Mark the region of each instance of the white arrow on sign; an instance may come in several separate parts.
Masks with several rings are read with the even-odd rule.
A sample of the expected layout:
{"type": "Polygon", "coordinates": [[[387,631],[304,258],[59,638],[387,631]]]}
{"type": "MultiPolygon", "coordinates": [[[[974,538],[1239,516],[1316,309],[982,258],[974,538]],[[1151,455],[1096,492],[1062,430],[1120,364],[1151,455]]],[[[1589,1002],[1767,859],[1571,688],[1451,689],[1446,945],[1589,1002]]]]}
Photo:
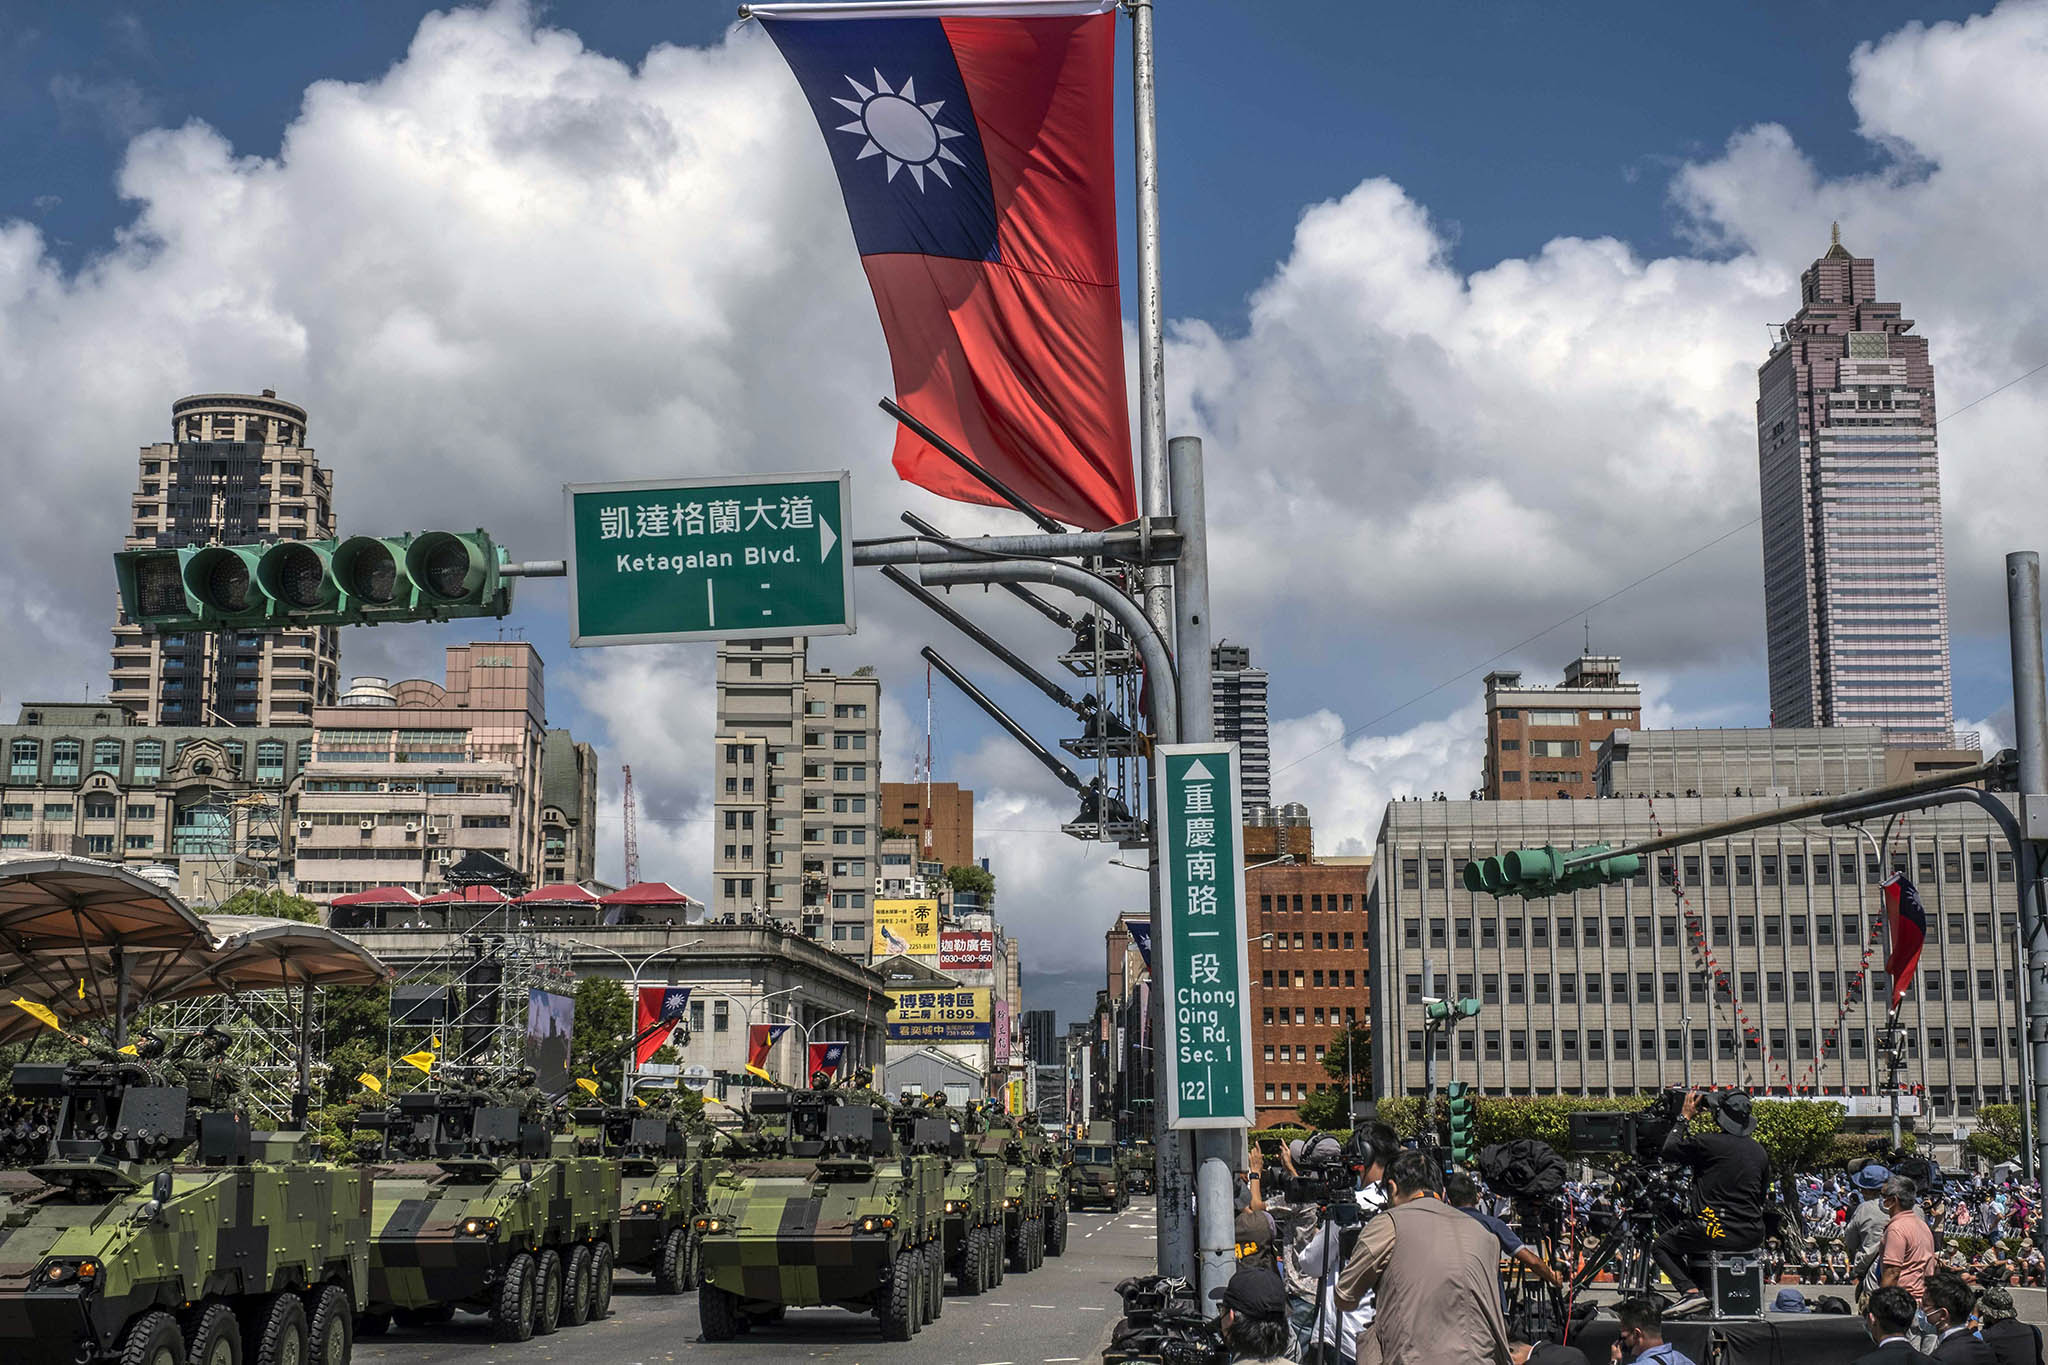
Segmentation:
{"type": "Polygon", "coordinates": [[[1214,780],[1214,776],[1198,759],[1185,770],[1184,777],[1189,780],[1214,780]]]}
{"type": "Polygon", "coordinates": [[[820,545],[820,559],[821,563],[829,556],[829,552],[838,539],[835,533],[827,521],[820,517],[818,521],[820,545]]]}

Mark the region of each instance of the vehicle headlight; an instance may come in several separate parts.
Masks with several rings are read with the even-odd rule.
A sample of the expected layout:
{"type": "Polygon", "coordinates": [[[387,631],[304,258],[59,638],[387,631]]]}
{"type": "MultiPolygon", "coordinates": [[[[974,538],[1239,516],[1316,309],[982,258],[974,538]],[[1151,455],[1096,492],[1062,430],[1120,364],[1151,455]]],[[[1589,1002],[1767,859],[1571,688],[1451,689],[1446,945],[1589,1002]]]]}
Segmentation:
{"type": "Polygon", "coordinates": [[[458,1226],[459,1235],[475,1238],[495,1238],[500,1228],[500,1222],[497,1218],[472,1216],[464,1219],[458,1226]]]}
{"type": "Polygon", "coordinates": [[[950,1214],[958,1213],[963,1211],[964,1205],[962,1201],[947,1200],[944,1206],[945,1213],[950,1214]]]}
{"type": "Polygon", "coordinates": [[[871,1216],[862,1217],[859,1227],[862,1232],[884,1232],[894,1230],[897,1220],[892,1216],[871,1216]]]}
{"type": "Polygon", "coordinates": [[[700,1217],[695,1220],[695,1228],[701,1232],[720,1232],[723,1227],[723,1219],[714,1215],[707,1217],[700,1217]]]}
{"type": "Polygon", "coordinates": [[[49,1259],[38,1270],[32,1283],[39,1288],[63,1288],[70,1287],[89,1288],[99,1283],[102,1271],[101,1264],[94,1258],[65,1257],[49,1259]]]}
{"type": "Polygon", "coordinates": [[[661,1215],[665,1210],[665,1201],[657,1199],[639,1201],[632,1207],[632,1212],[637,1215],[661,1215]]]}
{"type": "Polygon", "coordinates": [[[1015,1197],[1005,1198],[1004,1205],[1005,1208],[1017,1208],[1019,1201],[1015,1197]]]}

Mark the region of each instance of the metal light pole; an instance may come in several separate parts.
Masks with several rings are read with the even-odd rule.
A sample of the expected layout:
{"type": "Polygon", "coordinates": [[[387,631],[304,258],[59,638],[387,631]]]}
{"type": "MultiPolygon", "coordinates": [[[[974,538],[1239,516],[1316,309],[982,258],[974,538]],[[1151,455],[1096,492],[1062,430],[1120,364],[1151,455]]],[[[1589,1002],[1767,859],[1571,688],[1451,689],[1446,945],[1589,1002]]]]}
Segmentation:
{"type": "MultiPolygon", "coordinates": [[[[2044,924],[2043,834],[2048,832],[2048,679],[2043,676],[2040,563],[2037,552],[2025,551],[2006,555],[2007,587],[2016,744],[2018,752],[2020,801],[2021,921],[2025,944],[2027,1046],[2031,1052],[2036,1170],[2048,1172],[2048,1039],[2048,924],[2044,924]]],[[[2048,1219],[2037,1220],[2037,1240],[2048,1247],[2048,1219]]]]}
{"type": "MultiPolygon", "coordinates": [[[[640,978],[647,965],[657,958],[697,946],[705,941],[700,938],[676,945],[666,946],[646,955],[636,964],[625,954],[610,946],[566,936],[563,941],[616,957],[629,969],[630,981],[628,988],[629,998],[637,1009],[640,978]]],[[[638,1074],[638,1062],[629,1055],[622,1071],[621,1103],[627,1103],[632,1098],[632,1088],[638,1074]]]]}
{"type": "Polygon", "coordinates": [[[772,999],[802,990],[800,986],[793,986],[749,999],[722,991],[706,991],[702,993],[740,1004],[743,1012],[744,1046],[750,1046],[754,1009],[772,999]]]}

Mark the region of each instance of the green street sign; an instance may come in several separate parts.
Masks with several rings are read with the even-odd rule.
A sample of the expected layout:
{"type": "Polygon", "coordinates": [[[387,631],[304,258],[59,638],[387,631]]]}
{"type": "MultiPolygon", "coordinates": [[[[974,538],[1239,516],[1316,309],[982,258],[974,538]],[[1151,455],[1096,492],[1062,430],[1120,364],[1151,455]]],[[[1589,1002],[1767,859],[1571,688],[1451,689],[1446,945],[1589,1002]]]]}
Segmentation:
{"type": "Polygon", "coordinates": [[[585,646],[852,633],[855,629],[852,556],[844,538],[850,515],[849,474],[837,473],[750,475],[566,485],[571,644],[585,646]]]}
{"type": "Polygon", "coordinates": [[[1163,916],[1153,957],[1161,973],[1168,1036],[1161,1043],[1168,1126],[1174,1128],[1249,1128],[1252,1114],[1251,1018],[1245,926],[1238,745],[1232,744],[1158,745],[1156,811],[1163,822],[1159,840],[1163,882],[1163,916]]]}

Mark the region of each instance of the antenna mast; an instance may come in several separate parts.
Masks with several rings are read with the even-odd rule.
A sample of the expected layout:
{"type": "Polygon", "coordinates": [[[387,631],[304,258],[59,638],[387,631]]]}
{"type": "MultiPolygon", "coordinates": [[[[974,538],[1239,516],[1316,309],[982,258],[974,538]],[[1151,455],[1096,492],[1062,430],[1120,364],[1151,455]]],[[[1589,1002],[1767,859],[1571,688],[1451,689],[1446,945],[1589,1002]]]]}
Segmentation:
{"type": "Polygon", "coordinates": [[[924,762],[924,813],[922,837],[922,848],[928,855],[933,847],[932,812],[933,712],[932,665],[927,661],[927,744],[924,762]]]}
{"type": "Polygon", "coordinates": [[[623,783],[623,811],[625,879],[628,886],[639,881],[639,852],[637,842],[636,804],[630,764],[622,765],[623,783]]]}

